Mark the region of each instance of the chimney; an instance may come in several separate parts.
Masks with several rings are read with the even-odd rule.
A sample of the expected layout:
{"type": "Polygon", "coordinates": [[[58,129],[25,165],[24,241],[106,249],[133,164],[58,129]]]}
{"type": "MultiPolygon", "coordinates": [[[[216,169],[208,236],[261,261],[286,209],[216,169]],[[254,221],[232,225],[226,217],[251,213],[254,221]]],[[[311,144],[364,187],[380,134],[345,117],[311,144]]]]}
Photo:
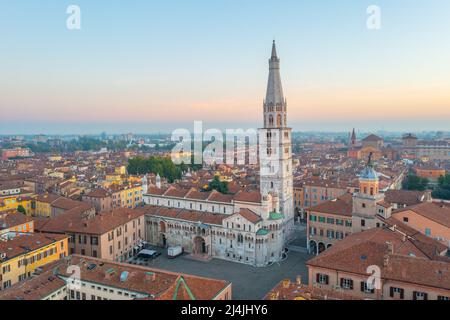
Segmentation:
{"type": "Polygon", "coordinates": [[[112,278],[114,276],[115,272],[115,270],[111,268],[105,271],[105,279],[109,279],[108,280],[112,278]]]}
{"type": "Polygon", "coordinates": [[[386,242],[387,247],[388,251],[388,254],[394,254],[394,245],[390,242],[386,242]]]}
{"type": "Polygon", "coordinates": [[[385,254],[387,255],[384,255],[383,262],[383,266],[386,267],[389,265],[389,255],[385,254]]]}
{"type": "Polygon", "coordinates": [[[153,272],[147,272],[146,271],[144,280],[147,282],[152,282],[156,280],[156,274],[153,272]]]}

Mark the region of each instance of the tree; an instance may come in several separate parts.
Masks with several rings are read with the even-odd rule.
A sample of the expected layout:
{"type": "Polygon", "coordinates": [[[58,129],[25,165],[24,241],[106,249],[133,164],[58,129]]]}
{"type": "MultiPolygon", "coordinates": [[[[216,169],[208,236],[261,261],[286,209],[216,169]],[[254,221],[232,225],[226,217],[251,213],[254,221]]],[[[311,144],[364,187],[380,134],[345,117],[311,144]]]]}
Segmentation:
{"type": "Polygon", "coordinates": [[[450,174],[446,174],[445,176],[441,176],[438,180],[438,185],[437,190],[433,191],[432,196],[439,199],[450,200],[450,174]]]}
{"type": "Polygon", "coordinates": [[[25,215],[26,215],[26,209],[21,205],[19,205],[17,209],[17,211],[25,215]]]}
{"type": "Polygon", "coordinates": [[[403,189],[410,190],[412,190],[423,191],[427,189],[429,182],[430,181],[426,178],[422,178],[415,175],[411,174],[409,175],[408,175],[403,184],[403,189]]]}
{"type": "Polygon", "coordinates": [[[228,192],[228,183],[225,181],[220,181],[219,176],[215,176],[213,180],[209,182],[208,187],[208,191],[215,190],[223,194],[227,194],[228,192]]]}
{"type": "Polygon", "coordinates": [[[127,168],[129,174],[145,174],[149,173],[158,174],[162,177],[166,178],[169,183],[173,183],[177,179],[181,179],[182,174],[182,170],[187,168],[186,165],[175,165],[170,157],[160,157],[152,156],[148,158],[139,157],[133,158],[129,160],[127,168]]]}

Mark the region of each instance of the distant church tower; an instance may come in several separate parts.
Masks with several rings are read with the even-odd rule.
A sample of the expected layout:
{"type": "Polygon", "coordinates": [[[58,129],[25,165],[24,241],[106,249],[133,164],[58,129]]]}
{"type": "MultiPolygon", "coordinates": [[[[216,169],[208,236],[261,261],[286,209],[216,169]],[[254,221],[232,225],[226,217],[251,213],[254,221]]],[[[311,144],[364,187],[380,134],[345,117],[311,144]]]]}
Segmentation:
{"type": "Polygon", "coordinates": [[[266,97],[263,104],[264,108],[264,128],[259,130],[260,146],[259,154],[260,160],[260,190],[263,197],[270,194],[279,198],[280,212],[284,217],[284,222],[285,238],[288,238],[293,230],[294,222],[293,189],[292,157],[291,134],[292,129],[287,127],[287,104],[283,94],[280,72],[280,60],[277,55],[275,41],[273,41],[271,57],[269,61],[269,74],[266,97]]]}
{"type": "Polygon", "coordinates": [[[353,131],[352,131],[350,143],[351,143],[351,147],[355,147],[356,145],[357,140],[355,130],[353,127],[353,131]]]}

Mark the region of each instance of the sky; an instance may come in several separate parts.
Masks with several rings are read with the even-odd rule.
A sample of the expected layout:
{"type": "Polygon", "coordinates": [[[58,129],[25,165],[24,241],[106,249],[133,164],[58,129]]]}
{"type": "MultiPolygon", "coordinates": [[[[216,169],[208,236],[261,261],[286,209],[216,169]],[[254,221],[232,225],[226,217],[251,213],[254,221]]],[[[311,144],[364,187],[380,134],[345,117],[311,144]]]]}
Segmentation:
{"type": "Polygon", "coordinates": [[[111,0],[32,0],[26,1],[0,0],[0,134],[27,134],[118,133],[129,132],[140,133],[169,132],[176,128],[193,128],[193,121],[204,121],[204,128],[254,128],[262,125],[262,103],[265,93],[272,39],[276,39],[285,96],[288,103],[288,124],[296,131],[349,131],[353,127],[362,131],[389,130],[393,131],[450,130],[450,0],[163,0],[131,0],[127,1],[111,0]],[[78,5],[81,11],[81,30],[69,30],[65,24],[69,16],[66,12],[68,5],[78,5]],[[376,4],[381,10],[380,30],[367,29],[367,7],[376,4]]]}

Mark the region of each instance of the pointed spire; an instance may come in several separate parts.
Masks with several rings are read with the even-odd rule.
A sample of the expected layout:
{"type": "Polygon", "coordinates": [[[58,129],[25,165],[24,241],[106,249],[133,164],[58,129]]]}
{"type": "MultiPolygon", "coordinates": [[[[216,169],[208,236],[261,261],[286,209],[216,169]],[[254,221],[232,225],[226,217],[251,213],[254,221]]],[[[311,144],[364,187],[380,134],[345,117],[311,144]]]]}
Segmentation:
{"type": "Polygon", "coordinates": [[[354,127],[352,132],[351,139],[351,144],[354,146],[356,143],[357,138],[356,137],[356,133],[354,127]]]}
{"type": "Polygon", "coordinates": [[[269,76],[267,90],[266,95],[265,104],[270,104],[274,106],[277,105],[282,105],[286,103],[283,94],[280,72],[280,61],[277,55],[275,40],[273,41],[271,57],[269,61],[269,76]]]}
{"type": "Polygon", "coordinates": [[[272,51],[271,57],[272,59],[275,58],[276,60],[277,56],[276,45],[275,40],[273,40],[272,51]]]}

